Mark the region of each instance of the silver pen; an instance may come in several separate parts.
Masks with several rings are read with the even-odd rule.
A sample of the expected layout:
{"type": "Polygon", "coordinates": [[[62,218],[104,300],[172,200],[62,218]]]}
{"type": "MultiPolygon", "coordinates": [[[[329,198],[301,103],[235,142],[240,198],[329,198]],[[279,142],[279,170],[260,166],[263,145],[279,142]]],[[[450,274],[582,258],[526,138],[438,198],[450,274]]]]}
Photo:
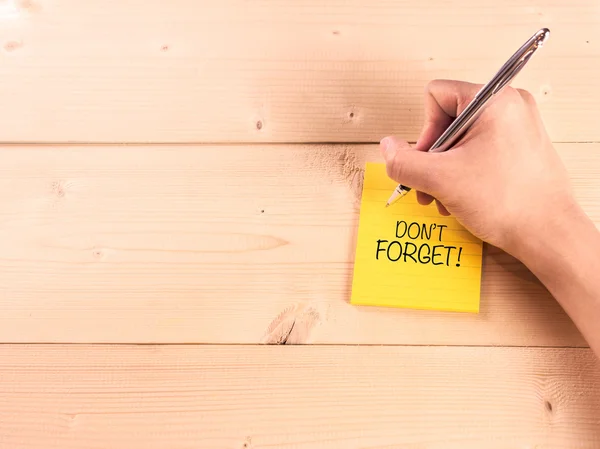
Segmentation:
{"type": "MultiPolygon", "coordinates": [[[[487,84],[483,86],[471,101],[446,130],[434,143],[428,152],[442,152],[448,150],[468,129],[489,102],[507,86],[526,64],[534,53],[543,46],[550,33],[549,29],[543,28],[537,32],[518,49],[487,84]]],[[[399,184],[386,203],[386,208],[411,191],[410,187],[399,184]]]]}

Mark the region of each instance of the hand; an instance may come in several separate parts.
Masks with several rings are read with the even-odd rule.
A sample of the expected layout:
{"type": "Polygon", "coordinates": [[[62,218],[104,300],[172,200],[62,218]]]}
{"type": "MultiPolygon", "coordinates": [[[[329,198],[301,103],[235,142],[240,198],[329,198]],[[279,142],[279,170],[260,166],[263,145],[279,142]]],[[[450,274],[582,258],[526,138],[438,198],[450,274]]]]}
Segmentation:
{"type": "Polygon", "coordinates": [[[578,207],[573,197],[566,171],[545,130],[533,97],[528,92],[508,87],[490,103],[463,137],[448,151],[440,153],[425,153],[429,148],[478,92],[482,86],[464,82],[439,80],[429,83],[426,89],[424,127],[414,149],[406,142],[393,137],[386,137],[380,143],[387,166],[388,175],[396,181],[418,190],[417,194],[420,204],[429,204],[435,199],[440,213],[453,215],[476,236],[515,255],[524,239],[536,236],[548,221],[552,221],[578,207]]]}

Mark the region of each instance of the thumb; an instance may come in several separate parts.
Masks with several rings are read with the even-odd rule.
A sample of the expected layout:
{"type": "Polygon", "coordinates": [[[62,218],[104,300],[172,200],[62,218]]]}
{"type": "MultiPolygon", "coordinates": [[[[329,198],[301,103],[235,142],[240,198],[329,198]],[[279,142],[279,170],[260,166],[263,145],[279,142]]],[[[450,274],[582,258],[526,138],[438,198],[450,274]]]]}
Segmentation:
{"type": "Polygon", "coordinates": [[[439,156],[443,153],[430,153],[419,151],[413,148],[405,141],[390,136],[383,139],[380,143],[382,154],[386,163],[387,173],[389,177],[397,182],[426,193],[434,195],[438,190],[440,168],[439,170],[440,160],[439,156]]]}

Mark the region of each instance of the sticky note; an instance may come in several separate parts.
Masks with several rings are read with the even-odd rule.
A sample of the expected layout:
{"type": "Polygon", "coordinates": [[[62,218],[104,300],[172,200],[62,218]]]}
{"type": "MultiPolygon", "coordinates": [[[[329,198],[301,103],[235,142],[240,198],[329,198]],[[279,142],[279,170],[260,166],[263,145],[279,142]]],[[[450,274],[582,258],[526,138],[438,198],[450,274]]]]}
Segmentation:
{"type": "Polygon", "coordinates": [[[478,313],[479,309],[482,260],[482,241],[471,234],[454,218],[441,215],[434,203],[424,207],[418,203],[414,189],[387,209],[385,204],[397,184],[387,176],[385,165],[378,163],[367,163],[362,193],[350,304],[478,313]]]}

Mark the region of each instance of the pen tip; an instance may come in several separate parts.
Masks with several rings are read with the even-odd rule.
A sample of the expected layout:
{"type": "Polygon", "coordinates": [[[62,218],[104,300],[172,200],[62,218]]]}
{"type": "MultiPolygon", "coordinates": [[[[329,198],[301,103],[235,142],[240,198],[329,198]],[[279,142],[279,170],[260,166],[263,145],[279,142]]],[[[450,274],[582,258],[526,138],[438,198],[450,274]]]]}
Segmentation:
{"type": "Polygon", "coordinates": [[[385,207],[389,207],[391,205],[389,204],[391,203],[387,202],[385,207]]]}

